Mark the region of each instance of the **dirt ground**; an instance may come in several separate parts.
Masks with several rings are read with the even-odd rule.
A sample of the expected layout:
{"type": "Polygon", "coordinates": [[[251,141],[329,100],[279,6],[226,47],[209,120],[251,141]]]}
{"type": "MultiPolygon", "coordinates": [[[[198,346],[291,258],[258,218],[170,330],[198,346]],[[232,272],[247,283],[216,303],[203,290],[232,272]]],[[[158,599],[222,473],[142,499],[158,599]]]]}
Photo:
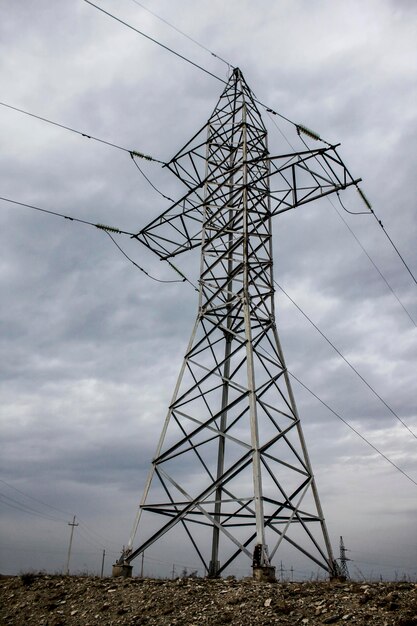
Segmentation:
{"type": "Polygon", "coordinates": [[[103,625],[145,626],[160,625],[214,626],[226,624],[243,626],[276,624],[281,625],[303,625],[345,624],[385,626],[417,626],[417,584],[404,582],[392,583],[320,582],[290,583],[259,583],[252,580],[181,578],[173,581],[135,578],[127,579],[107,579],[26,574],[21,576],[0,578],[0,624],[6,626],[84,626],[103,625]]]}

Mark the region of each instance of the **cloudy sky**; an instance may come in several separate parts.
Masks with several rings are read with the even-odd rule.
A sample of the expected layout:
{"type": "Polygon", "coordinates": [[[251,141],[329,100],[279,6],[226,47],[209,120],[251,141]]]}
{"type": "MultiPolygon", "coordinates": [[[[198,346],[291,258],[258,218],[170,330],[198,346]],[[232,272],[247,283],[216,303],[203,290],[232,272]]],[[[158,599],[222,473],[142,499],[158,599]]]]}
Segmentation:
{"type": "MultiPolygon", "coordinates": [[[[72,515],[77,516],[70,570],[99,572],[104,548],[106,573],[129,537],[139,499],[196,313],[197,295],[188,284],[154,282],[128,262],[103,231],[0,201],[1,376],[0,573],[14,573],[29,569],[59,571],[65,566],[72,515]]],[[[258,98],[284,115],[317,131],[329,142],[341,142],[340,153],[354,177],[363,178],[362,188],[412,271],[417,275],[416,139],[417,5],[410,0],[288,1],[210,0],[144,0],[144,5],[241,70],[258,98]]],[[[275,278],[415,434],[410,433],[347,366],[281,291],[277,293],[278,325],[289,369],[394,463],[417,482],[417,287],[373,217],[346,213],[334,198],[279,216],[274,223],[275,278]]],[[[222,90],[222,84],[80,0],[2,2],[0,25],[0,101],[119,145],[167,160],[206,122],[222,90]]],[[[343,534],[353,576],[417,576],[416,485],[393,467],[297,383],[293,384],[335,552],[343,534]]],[[[169,206],[136,170],[129,154],[0,106],[1,160],[0,196],[82,219],[135,232],[169,206]]],[[[130,0],[96,0],[99,5],[225,80],[228,66],[130,0]]],[[[145,555],[145,574],[169,576],[173,567],[198,569],[196,558],[188,547],[176,551],[174,541],[145,555]]],[[[161,280],[175,280],[178,276],[127,237],[116,240],[136,263],[161,280]]],[[[303,148],[292,125],[266,115],[271,153],[288,152],[288,143],[303,148]]],[[[168,196],[180,197],[182,186],[156,164],[141,162],[148,178],[168,196]]],[[[199,254],[180,258],[178,265],[196,280],[199,254]]],[[[342,196],[346,208],[354,212],[365,210],[357,193],[351,190],[342,196]]],[[[284,568],[297,567],[299,577],[311,575],[312,566],[284,556],[284,568]]],[[[237,574],[249,574],[249,562],[237,574]]]]}

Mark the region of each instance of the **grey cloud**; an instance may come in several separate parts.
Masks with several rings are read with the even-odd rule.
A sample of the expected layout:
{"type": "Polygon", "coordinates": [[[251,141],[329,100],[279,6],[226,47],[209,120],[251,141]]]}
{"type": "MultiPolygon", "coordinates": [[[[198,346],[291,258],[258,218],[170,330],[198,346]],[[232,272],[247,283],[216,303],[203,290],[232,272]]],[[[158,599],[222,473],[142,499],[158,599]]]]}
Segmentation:
{"type": "MultiPolygon", "coordinates": [[[[0,342],[3,450],[2,478],[25,492],[84,518],[93,530],[111,538],[114,553],[126,542],[197,310],[197,295],[188,284],[163,285],[152,281],[128,263],[103,232],[0,203],[2,326],[0,342]]],[[[187,0],[180,14],[170,1],[160,0],[153,9],[241,67],[259,99],[296,121],[312,127],[330,141],[342,141],[340,152],[353,174],[364,178],[363,188],[415,274],[415,212],[415,72],[413,66],[414,38],[410,18],[413,8],[408,2],[354,2],[350,9],[322,0],[312,14],[310,2],[287,5],[262,3],[262,11],[249,2],[212,3],[196,8],[187,0]]],[[[206,122],[221,92],[222,84],[124,29],[87,6],[41,2],[35,8],[14,3],[0,24],[1,35],[10,52],[0,60],[4,100],[109,141],[167,160],[206,122]]],[[[415,401],[416,343],[415,329],[331,207],[326,201],[280,217],[274,224],[275,277],[412,428],[417,429],[415,401]]],[[[2,195],[95,222],[102,222],[134,232],[170,205],[141,178],[129,155],[1,108],[2,195]]],[[[395,534],[402,565],[411,567],[407,547],[413,536],[414,488],[305,391],[293,383],[334,544],[343,530],[347,545],[364,553],[377,515],[380,524],[372,548],[376,554],[395,534]],[[401,515],[393,522],[392,502],[401,515]]],[[[277,290],[277,316],[289,369],[411,474],[415,473],[414,442],[277,290]]],[[[4,542],[16,546],[24,539],[25,552],[3,552],[5,573],[33,565],[60,568],[67,545],[67,526],[48,531],[48,522],[9,508],[4,542]],[[47,550],[49,531],[54,554],[45,562],[36,551],[39,544],[47,550]]],[[[414,316],[417,312],[416,288],[372,219],[345,214],[336,199],[332,200],[414,316]]],[[[228,68],[127,1],[116,12],[226,79],[228,68]]],[[[132,240],[118,236],[117,241],[137,263],[157,278],[174,279],[178,276],[132,240]]],[[[185,188],[160,166],[138,162],[155,185],[172,198],[179,198],[185,188]]],[[[73,566],[97,568],[98,555],[80,535],[80,553],[73,566]]],[[[278,154],[290,148],[266,115],[271,153],[278,154]]],[[[199,253],[178,258],[177,265],[196,280],[199,253]]],[[[357,193],[345,193],[342,199],[350,210],[362,210],[357,193]]],[[[302,148],[292,127],[274,118],[289,140],[302,148]]],[[[180,541],[180,550],[192,560],[187,546],[180,541]]]]}

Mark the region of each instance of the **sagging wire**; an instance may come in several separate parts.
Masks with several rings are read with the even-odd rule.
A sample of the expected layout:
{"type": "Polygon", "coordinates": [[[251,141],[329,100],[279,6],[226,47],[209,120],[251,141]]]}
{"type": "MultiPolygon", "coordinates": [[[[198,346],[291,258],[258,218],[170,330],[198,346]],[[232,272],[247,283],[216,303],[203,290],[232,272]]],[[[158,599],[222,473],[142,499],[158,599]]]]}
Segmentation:
{"type": "MultiPolygon", "coordinates": [[[[338,191],[336,192],[338,199],[338,200],[343,210],[352,215],[371,215],[371,212],[369,211],[364,211],[354,212],[347,209],[341,200],[339,192],[338,191]]],[[[357,190],[360,191],[359,187],[357,187],[357,190]]]]}
{"type": "MultiPolygon", "coordinates": [[[[132,264],[149,278],[157,282],[162,283],[176,283],[185,282],[186,278],[184,277],[180,280],[166,280],[157,278],[149,274],[145,269],[140,266],[130,257],[127,254],[116,241],[109,231],[109,230],[104,227],[103,229],[110,238],[114,244],[128,261],[132,264]]],[[[179,273],[179,270],[175,270],[179,273]]]]}
{"type": "Polygon", "coordinates": [[[151,275],[143,268],[130,258],[114,239],[110,233],[128,235],[131,237],[135,237],[134,233],[118,229],[118,228],[100,223],[96,223],[67,215],[54,211],[45,209],[37,206],[24,203],[8,198],[0,196],[0,200],[47,214],[63,218],[72,222],[76,222],[93,227],[106,233],[117,247],[128,260],[142,272],[152,280],[163,283],[173,283],[188,282],[197,292],[198,289],[176,266],[167,259],[164,259],[175,272],[181,276],[181,280],[165,280],[156,278],[151,275]]]}
{"type": "Polygon", "coordinates": [[[130,155],[132,160],[137,169],[155,191],[165,199],[171,202],[174,202],[174,200],[159,190],[152,182],[149,178],[140,167],[137,162],[135,158],[136,157],[145,158],[146,160],[146,155],[142,155],[139,153],[131,151],[130,155]]]}

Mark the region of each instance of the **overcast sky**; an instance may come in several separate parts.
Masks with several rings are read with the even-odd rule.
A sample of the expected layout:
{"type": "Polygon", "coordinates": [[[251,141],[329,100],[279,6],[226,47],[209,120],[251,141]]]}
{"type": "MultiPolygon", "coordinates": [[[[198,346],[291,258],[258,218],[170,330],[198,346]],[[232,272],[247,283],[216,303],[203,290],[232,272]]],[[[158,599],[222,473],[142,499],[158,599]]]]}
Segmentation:
{"type": "MultiPolygon", "coordinates": [[[[99,571],[104,548],[107,572],[127,540],[197,310],[197,293],[187,284],[153,282],[126,260],[103,231],[0,201],[1,377],[1,506],[0,573],[15,573],[27,569],[59,571],[65,566],[72,515],[81,523],[75,528],[71,571],[99,571]]],[[[417,274],[416,140],[417,56],[417,4],[410,0],[291,1],[143,0],[147,7],[241,70],[258,98],[284,115],[315,130],[329,142],[341,142],[340,153],[354,177],[363,178],[362,188],[413,272],[417,274]]],[[[222,90],[222,84],[80,0],[0,1],[0,100],[96,137],[167,160],[206,122],[222,90]]],[[[275,278],[401,418],[417,435],[417,288],[373,217],[347,214],[334,197],[277,217],[274,224],[275,278]],[[362,249],[359,240],[406,309],[402,307],[362,249]]],[[[295,382],[294,388],[334,550],[343,534],[353,576],[417,576],[417,488],[295,382]]],[[[134,232],[169,206],[136,170],[128,153],[85,138],[0,106],[0,196],[134,232]]],[[[417,482],[417,440],[368,389],[282,293],[277,293],[277,321],[289,370],[417,482]]],[[[228,77],[228,66],[129,0],[96,0],[99,5],[224,79],[228,77]]],[[[187,545],[176,552],[174,540],[145,554],[145,574],[169,576],[173,566],[198,569],[198,560],[187,545]]],[[[272,154],[303,148],[293,126],[275,117],[276,127],[264,113],[272,154]]],[[[178,276],[127,237],[116,240],[145,271],[165,281],[178,276]]],[[[140,161],[149,178],[170,197],[180,197],[183,187],[158,165],[140,161]]],[[[178,265],[196,280],[199,252],[178,259],[178,265]]],[[[355,190],[342,195],[346,209],[359,212],[365,208],[355,190]]],[[[312,564],[296,562],[284,554],[284,568],[297,567],[300,577],[311,575],[312,564]]],[[[249,561],[236,574],[249,574],[249,561]]]]}

